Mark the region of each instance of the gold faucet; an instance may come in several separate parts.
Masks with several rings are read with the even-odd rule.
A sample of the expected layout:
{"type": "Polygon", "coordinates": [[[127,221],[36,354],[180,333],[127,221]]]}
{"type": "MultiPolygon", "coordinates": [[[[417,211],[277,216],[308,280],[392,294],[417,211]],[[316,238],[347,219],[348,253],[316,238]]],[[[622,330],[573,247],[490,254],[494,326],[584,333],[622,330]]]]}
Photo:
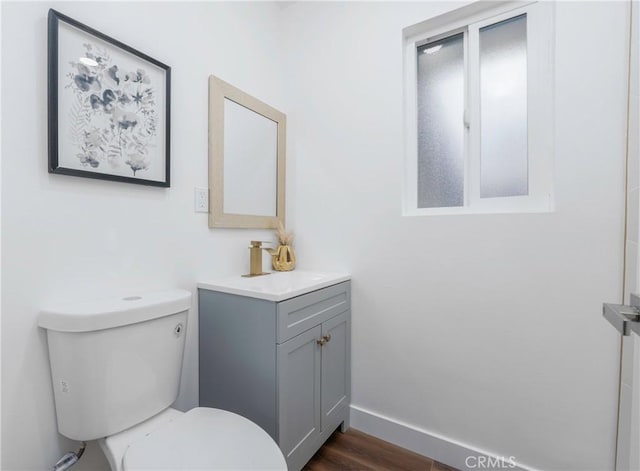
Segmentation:
{"type": "Polygon", "coordinates": [[[262,272],[262,249],[267,250],[270,254],[273,249],[267,248],[263,248],[262,245],[263,241],[258,241],[252,240],[249,248],[250,252],[250,273],[242,275],[242,277],[253,277],[272,274],[269,272],[262,272]]]}

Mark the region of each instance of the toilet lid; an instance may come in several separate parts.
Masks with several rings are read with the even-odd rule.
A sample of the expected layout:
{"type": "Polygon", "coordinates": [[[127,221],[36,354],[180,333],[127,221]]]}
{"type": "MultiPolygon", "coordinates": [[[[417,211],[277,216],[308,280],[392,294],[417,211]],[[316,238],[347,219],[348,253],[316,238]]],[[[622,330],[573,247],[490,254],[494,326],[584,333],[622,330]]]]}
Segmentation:
{"type": "Polygon", "coordinates": [[[195,408],[130,445],[123,458],[123,466],[125,470],[269,470],[287,471],[287,467],[283,456],[274,440],[260,427],[242,416],[226,411],[210,408],[195,408]]]}

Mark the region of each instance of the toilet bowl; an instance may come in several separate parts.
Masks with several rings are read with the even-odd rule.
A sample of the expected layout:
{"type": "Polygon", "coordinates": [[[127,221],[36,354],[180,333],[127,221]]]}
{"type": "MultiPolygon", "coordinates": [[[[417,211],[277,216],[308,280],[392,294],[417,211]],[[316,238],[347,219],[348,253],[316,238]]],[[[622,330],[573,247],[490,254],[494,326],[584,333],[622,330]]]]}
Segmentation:
{"type": "Polygon", "coordinates": [[[99,444],[108,460],[113,471],[150,470],[275,470],[282,471],[287,469],[284,458],[277,445],[265,431],[248,419],[228,411],[210,408],[194,408],[185,413],[172,409],[168,409],[140,424],[117,434],[99,440],[99,444]]]}
{"type": "Polygon", "coordinates": [[[97,439],[113,471],[154,470],[270,470],[287,471],[286,462],[275,441],[261,428],[249,420],[231,412],[212,408],[195,408],[184,413],[169,407],[178,398],[188,313],[191,303],[191,293],[183,290],[173,290],[119,298],[68,304],[41,310],[38,325],[46,329],[58,428],[61,434],[71,439],[85,441],[97,439]]]}

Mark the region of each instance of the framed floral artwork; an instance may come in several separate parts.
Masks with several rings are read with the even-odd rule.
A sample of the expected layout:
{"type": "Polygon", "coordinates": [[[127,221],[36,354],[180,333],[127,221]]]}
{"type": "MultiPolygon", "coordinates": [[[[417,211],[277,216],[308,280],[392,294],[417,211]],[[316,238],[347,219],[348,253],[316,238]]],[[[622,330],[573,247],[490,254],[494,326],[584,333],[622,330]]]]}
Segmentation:
{"type": "Polygon", "coordinates": [[[164,187],[170,187],[170,67],[94,29],[51,9],[48,16],[48,81],[49,173],[77,176],[164,187]]]}

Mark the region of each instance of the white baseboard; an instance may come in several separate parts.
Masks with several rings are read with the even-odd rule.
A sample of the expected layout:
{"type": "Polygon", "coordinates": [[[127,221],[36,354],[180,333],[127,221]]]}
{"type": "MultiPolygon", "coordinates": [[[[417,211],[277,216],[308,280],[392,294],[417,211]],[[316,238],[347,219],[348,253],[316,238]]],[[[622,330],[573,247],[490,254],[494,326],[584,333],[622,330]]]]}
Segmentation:
{"type": "Polygon", "coordinates": [[[463,471],[496,470],[535,471],[517,462],[509,461],[509,457],[501,458],[494,454],[438,435],[417,427],[351,404],[350,409],[350,423],[351,427],[389,442],[463,471]]]}

